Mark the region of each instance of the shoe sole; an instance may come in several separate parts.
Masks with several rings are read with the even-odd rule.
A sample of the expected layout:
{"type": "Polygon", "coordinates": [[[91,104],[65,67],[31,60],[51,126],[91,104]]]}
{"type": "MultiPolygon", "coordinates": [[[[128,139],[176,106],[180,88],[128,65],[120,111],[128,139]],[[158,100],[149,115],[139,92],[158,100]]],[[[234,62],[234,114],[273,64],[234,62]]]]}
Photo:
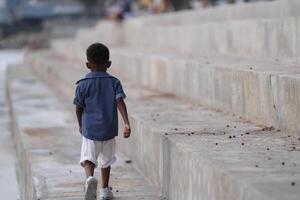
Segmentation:
{"type": "Polygon", "coordinates": [[[112,196],[108,196],[110,197],[100,197],[100,200],[111,200],[115,197],[112,196]]]}
{"type": "Polygon", "coordinates": [[[93,179],[89,181],[86,191],[85,195],[85,199],[83,200],[97,200],[97,180],[95,179],[93,179]]]}

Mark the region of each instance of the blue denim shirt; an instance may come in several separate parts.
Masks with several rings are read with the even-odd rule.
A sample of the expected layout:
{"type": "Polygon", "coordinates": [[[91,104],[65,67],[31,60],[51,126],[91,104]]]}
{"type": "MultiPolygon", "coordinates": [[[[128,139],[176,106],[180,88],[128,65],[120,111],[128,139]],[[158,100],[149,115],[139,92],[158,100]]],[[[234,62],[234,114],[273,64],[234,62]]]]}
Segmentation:
{"type": "Polygon", "coordinates": [[[116,78],[112,76],[105,72],[90,72],[82,79],[77,82],[77,86],[73,103],[77,106],[83,108],[82,122],[82,126],[83,136],[91,140],[103,141],[111,139],[118,135],[118,123],[117,104],[116,100],[119,98],[125,98],[126,96],[124,92],[120,81],[116,78]]]}

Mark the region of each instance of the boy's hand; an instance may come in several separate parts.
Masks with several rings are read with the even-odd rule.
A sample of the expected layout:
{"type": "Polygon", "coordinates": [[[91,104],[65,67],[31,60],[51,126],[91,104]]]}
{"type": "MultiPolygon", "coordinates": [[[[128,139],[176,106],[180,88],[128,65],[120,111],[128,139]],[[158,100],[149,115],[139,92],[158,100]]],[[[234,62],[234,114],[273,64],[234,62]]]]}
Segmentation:
{"type": "Polygon", "coordinates": [[[129,125],[127,124],[125,124],[124,129],[124,138],[129,138],[131,133],[131,129],[129,125]]]}

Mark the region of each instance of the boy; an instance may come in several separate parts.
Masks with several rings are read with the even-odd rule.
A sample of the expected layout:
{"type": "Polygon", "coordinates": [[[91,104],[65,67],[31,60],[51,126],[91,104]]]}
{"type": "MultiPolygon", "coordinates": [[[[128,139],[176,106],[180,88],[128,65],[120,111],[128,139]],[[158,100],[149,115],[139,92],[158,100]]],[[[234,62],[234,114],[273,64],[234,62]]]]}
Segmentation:
{"type": "Polygon", "coordinates": [[[89,46],[86,52],[87,60],[86,66],[91,72],[86,75],[86,77],[78,81],[74,100],[79,127],[79,131],[82,135],[82,143],[80,164],[85,168],[86,178],[87,176],[85,187],[85,200],[96,200],[97,196],[97,181],[94,177],[94,170],[98,165],[97,159],[99,156],[99,163],[101,168],[102,182],[102,187],[100,190],[100,199],[107,200],[112,199],[113,195],[109,186],[110,166],[116,161],[115,152],[115,138],[118,134],[118,122],[117,107],[120,112],[125,124],[124,133],[124,137],[128,138],[131,132],[125,103],[123,100],[126,96],[118,79],[110,75],[106,71],[111,65],[109,50],[104,44],[96,43],[89,46]]]}

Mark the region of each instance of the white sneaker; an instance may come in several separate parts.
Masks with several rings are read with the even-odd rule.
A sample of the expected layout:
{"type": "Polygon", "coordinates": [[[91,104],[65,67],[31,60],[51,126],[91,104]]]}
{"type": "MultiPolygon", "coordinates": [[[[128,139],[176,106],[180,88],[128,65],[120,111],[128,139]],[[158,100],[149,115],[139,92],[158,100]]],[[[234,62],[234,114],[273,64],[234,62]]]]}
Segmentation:
{"type": "Polygon", "coordinates": [[[101,188],[100,191],[100,199],[103,200],[109,200],[113,199],[113,195],[111,190],[113,189],[111,187],[107,187],[105,188],[101,188]]]}
{"type": "Polygon", "coordinates": [[[84,200],[97,200],[97,179],[92,176],[91,176],[87,178],[85,185],[85,196],[84,200]]]}

